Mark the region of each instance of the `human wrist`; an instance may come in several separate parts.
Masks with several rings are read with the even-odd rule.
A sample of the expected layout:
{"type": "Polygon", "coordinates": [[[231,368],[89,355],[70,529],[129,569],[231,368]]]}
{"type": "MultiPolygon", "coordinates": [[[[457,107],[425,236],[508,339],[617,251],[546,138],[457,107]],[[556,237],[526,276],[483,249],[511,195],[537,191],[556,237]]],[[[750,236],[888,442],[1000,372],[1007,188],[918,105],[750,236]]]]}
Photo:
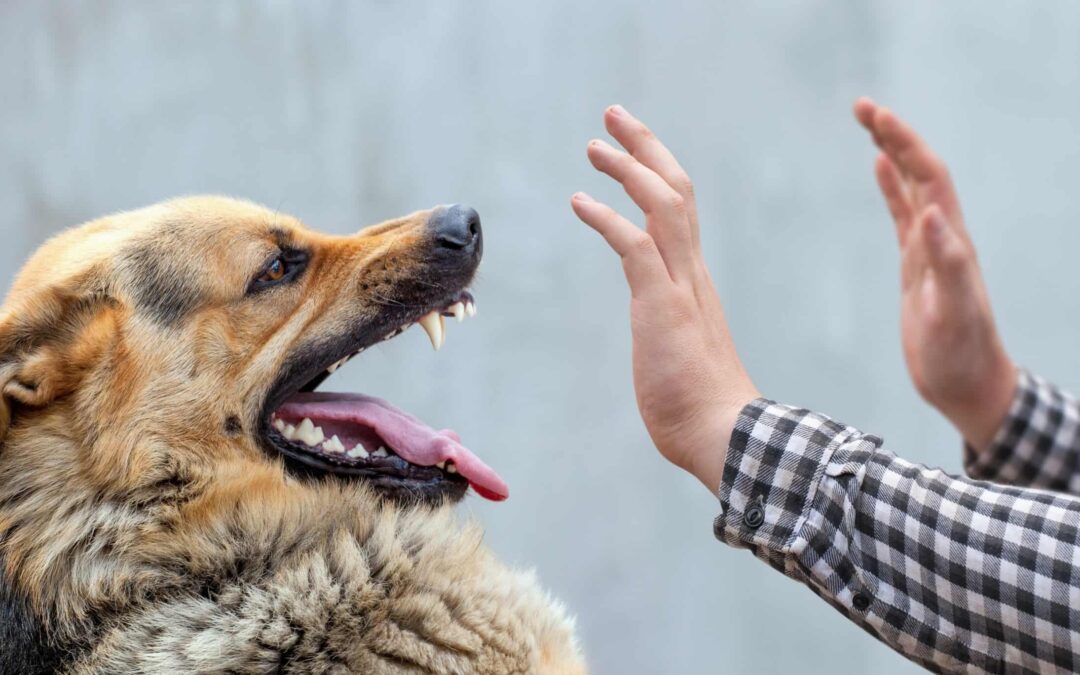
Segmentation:
{"type": "Polygon", "coordinates": [[[724,404],[717,405],[711,409],[700,426],[698,439],[682,467],[686,471],[695,476],[713,494],[717,493],[722,480],[727,453],[736,424],[744,406],[760,396],[757,391],[745,393],[724,404]]]}
{"type": "Polygon", "coordinates": [[[1014,399],[1020,371],[1002,349],[985,371],[985,377],[969,400],[954,406],[945,414],[962,436],[967,444],[978,452],[986,450],[992,443],[1006,417],[1014,399]]]}

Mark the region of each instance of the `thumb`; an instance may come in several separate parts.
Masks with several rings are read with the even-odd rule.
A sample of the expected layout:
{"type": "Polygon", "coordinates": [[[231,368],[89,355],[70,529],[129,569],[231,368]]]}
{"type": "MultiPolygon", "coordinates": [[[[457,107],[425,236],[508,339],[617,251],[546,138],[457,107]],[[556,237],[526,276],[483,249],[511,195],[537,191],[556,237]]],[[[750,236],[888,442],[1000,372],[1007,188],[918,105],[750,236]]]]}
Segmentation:
{"type": "Polygon", "coordinates": [[[945,281],[960,281],[964,276],[970,261],[969,251],[965,243],[947,221],[941,208],[936,204],[931,204],[919,215],[918,224],[922,235],[921,239],[926,250],[926,256],[930,266],[945,281]]]}

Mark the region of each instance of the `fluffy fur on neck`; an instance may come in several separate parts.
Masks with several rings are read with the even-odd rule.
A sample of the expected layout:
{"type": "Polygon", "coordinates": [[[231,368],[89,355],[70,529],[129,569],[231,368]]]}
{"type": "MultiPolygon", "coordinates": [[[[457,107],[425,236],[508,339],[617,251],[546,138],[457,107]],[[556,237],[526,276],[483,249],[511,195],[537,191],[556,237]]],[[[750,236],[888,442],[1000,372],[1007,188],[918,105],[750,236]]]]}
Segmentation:
{"type": "Polygon", "coordinates": [[[583,672],[570,621],[561,607],[540,590],[531,574],[511,571],[490,555],[475,524],[461,524],[449,507],[403,507],[381,500],[362,486],[341,482],[299,483],[270,468],[253,474],[250,465],[218,466],[214,477],[170,475],[162,466],[159,481],[121,495],[100,490],[83,477],[77,449],[58,426],[63,415],[51,415],[25,432],[14,431],[0,455],[0,532],[10,607],[31,628],[22,655],[38,649],[42,665],[62,665],[74,673],[250,672],[479,673],[583,672]]]}

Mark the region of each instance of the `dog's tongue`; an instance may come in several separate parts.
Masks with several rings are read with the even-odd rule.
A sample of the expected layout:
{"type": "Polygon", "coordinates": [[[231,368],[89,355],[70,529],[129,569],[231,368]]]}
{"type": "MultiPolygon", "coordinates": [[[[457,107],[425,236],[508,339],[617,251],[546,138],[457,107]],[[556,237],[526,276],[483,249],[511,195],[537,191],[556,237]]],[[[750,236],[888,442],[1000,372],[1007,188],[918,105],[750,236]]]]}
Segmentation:
{"type": "Polygon", "coordinates": [[[361,394],[318,392],[306,392],[293,395],[278,410],[278,416],[299,419],[306,417],[316,422],[320,420],[358,424],[372,429],[401,457],[412,464],[430,466],[446,461],[452,461],[461,475],[468,480],[475,491],[483,497],[497,502],[508,498],[508,486],[498,474],[462,445],[457,434],[450,430],[435,431],[418,419],[381,399],[361,394]]]}

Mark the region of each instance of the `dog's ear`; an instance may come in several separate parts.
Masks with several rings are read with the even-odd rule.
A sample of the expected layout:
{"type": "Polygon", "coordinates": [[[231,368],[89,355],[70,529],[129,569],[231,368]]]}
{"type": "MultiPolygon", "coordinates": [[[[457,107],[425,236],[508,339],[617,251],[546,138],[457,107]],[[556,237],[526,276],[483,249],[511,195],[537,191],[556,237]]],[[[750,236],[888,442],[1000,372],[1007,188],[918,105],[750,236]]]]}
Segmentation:
{"type": "Polygon", "coordinates": [[[115,334],[107,310],[115,305],[106,293],[81,280],[41,289],[26,290],[10,296],[0,311],[0,442],[6,437],[17,405],[40,407],[73,390],[90,362],[98,355],[115,334]]]}

